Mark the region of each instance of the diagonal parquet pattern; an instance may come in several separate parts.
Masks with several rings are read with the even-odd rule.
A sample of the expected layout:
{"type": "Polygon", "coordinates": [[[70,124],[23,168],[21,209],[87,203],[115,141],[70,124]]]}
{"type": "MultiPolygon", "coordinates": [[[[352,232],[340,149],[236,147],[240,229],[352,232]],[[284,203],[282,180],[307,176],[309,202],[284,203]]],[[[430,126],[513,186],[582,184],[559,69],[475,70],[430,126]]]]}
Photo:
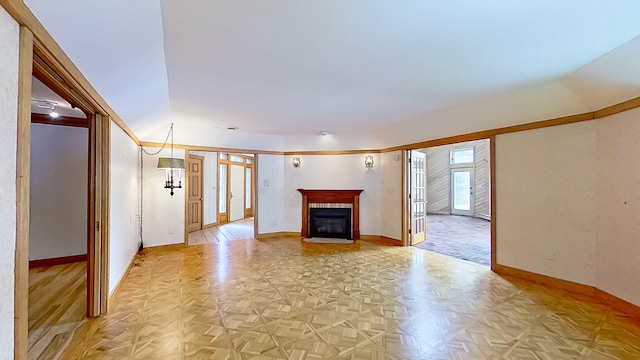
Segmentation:
{"type": "Polygon", "coordinates": [[[347,245],[305,243],[297,239],[282,238],[261,241],[253,239],[186,247],[179,250],[150,249],[138,256],[135,265],[112,300],[109,314],[104,316],[73,352],[73,358],[111,359],[509,359],[640,359],[640,321],[614,309],[598,300],[547,288],[541,285],[497,276],[486,267],[411,247],[389,247],[372,242],[360,241],[347,245]]]}

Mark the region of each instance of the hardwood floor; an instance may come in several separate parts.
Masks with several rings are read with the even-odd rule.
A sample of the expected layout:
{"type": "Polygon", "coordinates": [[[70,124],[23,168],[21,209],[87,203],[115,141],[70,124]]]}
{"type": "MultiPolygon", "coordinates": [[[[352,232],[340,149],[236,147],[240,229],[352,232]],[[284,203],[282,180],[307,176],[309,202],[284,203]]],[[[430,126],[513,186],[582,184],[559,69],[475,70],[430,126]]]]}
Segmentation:
{"type": "Polygon", "coordinates": [[[252,217],[225,224],[189,233],[188,242],[189,245],[193,245],[209,243],[218,243],[228,241],[246,239],[254,237],[254,218],[252,217]]]}
{"type": "Polygon", "coordinates": [[[29,293],[28,324],[29,334],[28,339],[29,359],[52,359],[59,358],[61,351],[71,339],[74,332],[87,322],[86,313],[86,262],[74,263],[29,269],[29,293]]]}
{"type": "Polygon", "coordinates": [[[135,264],[110,302],[110,313],[101,317],[72,352],[73,358],[114,359],[571,359],[640,359],[640,320],[613,308],[600,300],[573,294],[517,279],[500,277],[484,266],[411,247],[384,246],[376,242],[359,241],[346,245],[306,243],[292,237],[262,240],[250,239],[182,247],[147,249],[135,259],[135,264]]]}

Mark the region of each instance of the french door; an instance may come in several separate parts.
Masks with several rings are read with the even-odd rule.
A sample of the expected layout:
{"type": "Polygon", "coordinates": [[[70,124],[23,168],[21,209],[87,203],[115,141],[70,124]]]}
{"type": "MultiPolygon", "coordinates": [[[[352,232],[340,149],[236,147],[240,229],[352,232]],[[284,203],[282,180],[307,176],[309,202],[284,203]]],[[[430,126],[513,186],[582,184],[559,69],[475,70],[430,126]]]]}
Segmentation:
{"type": "Polygon", "coordinates": [[[410,244],[415,245],[425,240],[426,236],[426,154],[421,152],[412,150],[410,153],[410,203],[410,244]]]}

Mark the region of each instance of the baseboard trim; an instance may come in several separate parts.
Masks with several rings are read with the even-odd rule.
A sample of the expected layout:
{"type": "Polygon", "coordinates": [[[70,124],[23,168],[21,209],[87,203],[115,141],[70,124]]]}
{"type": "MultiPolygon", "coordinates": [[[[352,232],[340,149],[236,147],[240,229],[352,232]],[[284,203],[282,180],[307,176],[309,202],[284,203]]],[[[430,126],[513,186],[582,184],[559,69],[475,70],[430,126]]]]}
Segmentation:
{"type": "Polygon", "coordinates": [[[272,232],[274,233],[270,233],[258,234],[256,238],[256,239],[260,240],[261,239],[268,239],[273,238],[288,237],[301,238],[301,233],[299,232],[272,232]]]}
{"type": "Polygon", "coordinates": [[[491,270],[500,275],[512,276],[548,286],[554,288],[565,290],[583,295],[594,296],[594,287],[574,282],[553,277],[532,272],[498,264],[495,264],[491,270]]]}
{"type": "Polygon", "coordinates": [[[76,255],[60,257],[34,260],[29,260],[29,268],[43,267],[63,264],[67,264],[79,262],[87,261],[87,254],[82,254],[80,255],[76,255]]]}
{"type": "Polygon", "coordinates": [[[359,240],[370,241],[375,241],[380,242],[386,245],[397,246],[402,246],[402,241],[400,240],[378,235],[361,235],[359,240]]]}
{"type": "MultiPolygon", "coordinates": [[[[117,293],[123,282],[123,281],[128,275],[130,271],[133,267],[136,261],[138,254],[136,253],[131,260],[130,264],[121,277],[118,281],[112,292],[109,295],[109,297],[108,306],[111,302],[111,300],[113,296],[117,293]]],[[[107,314],[109,311],[109,309],[107,309],[107,314]]]]}
{"type": "Polygon", "coordinates": [[[640,317],[640,306],[636,305],[595,287],[574,282],[515,268],[498,264],[494,264],[491,270],[500,275],[516,277],[533,282],[542,284],[554,288],[602,299],[614,308],[635,317],[640,317]]]}
{"type": "Polygon", "coordinates": [[[187,246],[187,245],[183,243],[180,243],[176,244],[172,244],[155,246],[145,247],[143,248],[142,252],[152,253],[165,252],[169,252],[178,250],[183,248],[187,246]]]}
{"type": "Polygon", "coordinates": [[[634,304],[629,302],[609,293],[599,289],[594,288],[595,296],[605,301],[617,309],[635,317],[640,318],[640,306],[634,304]]]}

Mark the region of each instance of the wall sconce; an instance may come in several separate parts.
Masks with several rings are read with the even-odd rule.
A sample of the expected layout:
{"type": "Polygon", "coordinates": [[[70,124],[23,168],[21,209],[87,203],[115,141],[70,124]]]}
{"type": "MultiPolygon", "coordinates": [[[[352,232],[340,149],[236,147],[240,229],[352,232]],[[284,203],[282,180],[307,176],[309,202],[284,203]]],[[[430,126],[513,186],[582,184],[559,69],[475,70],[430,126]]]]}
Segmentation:
{"type": "MultiPolygon", "coordinates": [[[[184,164],[184,159],[174,158],[173,155],[173,124],[172,122],[169,132],[171,136],[171,158],[159,158],[157,168],[165,170],[165,189],[170,189],[170,195],[173,197],[174,193],[173,189],[178,188],[182,188],[182,175],[185,169],[184,164]],[[177,186],[174,182],[174,175],[177,171],[177,186]]],[[[163,143],[163,149],[166,144],[166,140],[164,145],[163,143]]]]}
{"type": "Polygon", "coordinates": [[[292,159],[292,163],[293,167],[298,168],[300,165],[300,159],[299,157],[295,157],[292,159]]]}
{"type": "Polygon", "coordinates": [[[365,166],[368,168],[372,168],[374,164],[374,160],[373,156],[369,155],[368,154],[365,158],[365,166]]]}

